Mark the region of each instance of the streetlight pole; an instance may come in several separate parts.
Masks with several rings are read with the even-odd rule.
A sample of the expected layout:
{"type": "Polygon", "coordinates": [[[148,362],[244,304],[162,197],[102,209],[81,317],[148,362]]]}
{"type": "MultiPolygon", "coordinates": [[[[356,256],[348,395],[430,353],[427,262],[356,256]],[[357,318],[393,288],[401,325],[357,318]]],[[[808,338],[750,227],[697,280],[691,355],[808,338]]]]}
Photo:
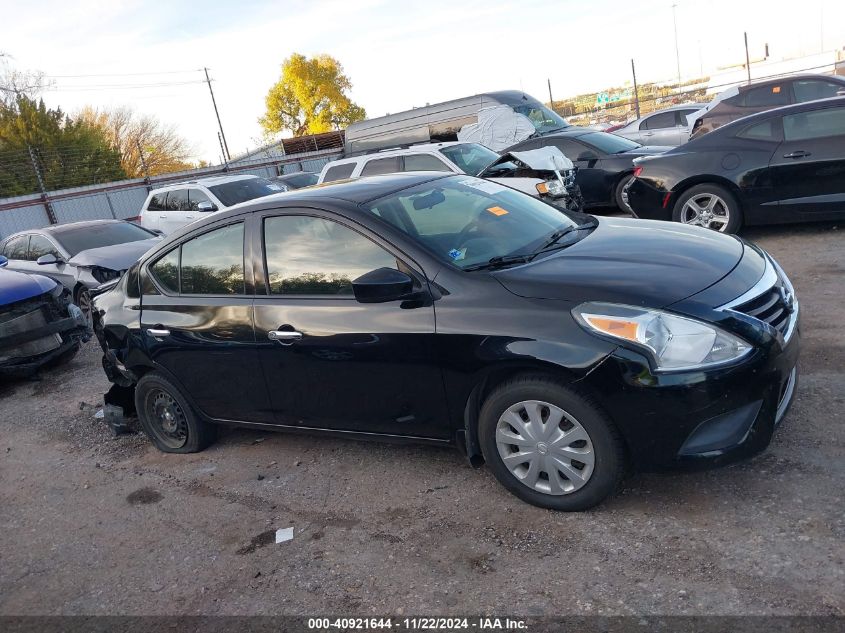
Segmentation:
{"type": "Polygon", "coordinates": [[[681,76],[679,56],[679,49],[677,28],[676,11],[677,4],[672,4],[673,19],[674,33],[676,54],[677,76],[678,88],[680,89],[681,80],[681,76]]]}

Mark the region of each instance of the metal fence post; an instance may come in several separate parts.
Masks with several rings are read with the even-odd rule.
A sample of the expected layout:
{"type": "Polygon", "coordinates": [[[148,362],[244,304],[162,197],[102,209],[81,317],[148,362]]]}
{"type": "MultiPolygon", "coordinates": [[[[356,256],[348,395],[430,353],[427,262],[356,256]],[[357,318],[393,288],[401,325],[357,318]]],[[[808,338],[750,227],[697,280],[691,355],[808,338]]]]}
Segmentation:
{"type": "Polygon", "coordinates": [[[636,78],[636,74],[634,60],[632,57],[631,61],[631,65],[633,77],[634,91],[636,118],[639,119],[641,115],[640,114],[640,106],[638,94],[638,87],[636,78]]]}
{"type": "Polygon", "coordinates": [[[41,198],[50,224],[57,224],[58,222],[57,218],[47,195],[46,189],[41,172],[38,166],[33,148],[28,145],[28,150],[34,172],[35,173],[41,194],[41,198]]]}
{"type": "Polygon", "coordinates": [[[151,186],[150,176],[147,164],[145,160],[144,154],[139,140],[136,139],[136,144],[139,152],[139,156],[145,178],[145,183],[149,192],[151,190],[151,186]]]}
{"type": "Polygon", "coordinates": [[[109,194],[108,192],[105,192],[105,196],[112,216],[114,219],[118,219],[117,218],[114,207],[109,194]]]}

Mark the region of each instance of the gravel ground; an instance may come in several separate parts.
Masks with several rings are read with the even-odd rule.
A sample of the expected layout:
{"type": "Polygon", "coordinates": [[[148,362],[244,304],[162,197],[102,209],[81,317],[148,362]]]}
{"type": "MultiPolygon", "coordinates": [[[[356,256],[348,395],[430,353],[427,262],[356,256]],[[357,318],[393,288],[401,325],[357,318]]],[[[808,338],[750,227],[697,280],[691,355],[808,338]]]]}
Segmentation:
{"type": "Polygon", "coordinates": [[[771,251],[793,279],[803,311],[801,380],[796,402],[767,452],[749,462],[699,474],[632,475],[615,498],[587,514],[560,514],[525,505],[501,488],[486,469],[472,470],[457,451],[236,430],[225,431],[217,444],[199,455],[177,456],[156,452],[140,433],[114,439],[94,414],[107,387],[93,341],[67,367],[43,373],[39,381],[0,382],[0,614],[451,614],[486,613],[533,615],[720,614],[845,615],[844,485],[845,335],[841,327],[845,272],[842,228],[829,224],[751,229],[744,235],[771,251]],[[274,544],[276,528],[295,527],[292,541],[274,544]]]}

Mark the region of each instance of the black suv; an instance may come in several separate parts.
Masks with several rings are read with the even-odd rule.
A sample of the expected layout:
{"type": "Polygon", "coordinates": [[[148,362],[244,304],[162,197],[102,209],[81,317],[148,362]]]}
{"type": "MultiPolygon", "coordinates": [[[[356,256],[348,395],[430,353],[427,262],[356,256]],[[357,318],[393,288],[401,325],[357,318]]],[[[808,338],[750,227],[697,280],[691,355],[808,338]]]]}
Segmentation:
{"type": "Polygon", "coordinates": [[[722,463],[763,450],[789,405],[795,388],[798,351],[798,306],[786,275],[766,253],[736,238],[694,227],[565,213],[535,198],[497,184],[467,176],[416,173],[374,177],[255,200],[187,227],[147,254],[125,274],[115,289],[95,299],[95,321],[108,375],[136,408],[144,429],[156,446],[169,453],[199,451],[214,439],[215,424],[338,433],[346,437],[401,439],[459,446],[475,465],[485,460],[502,484],[530,504],[575,511],[597,504],[615,489],[627,463],[641,469],[689,463],[722,463]]]}

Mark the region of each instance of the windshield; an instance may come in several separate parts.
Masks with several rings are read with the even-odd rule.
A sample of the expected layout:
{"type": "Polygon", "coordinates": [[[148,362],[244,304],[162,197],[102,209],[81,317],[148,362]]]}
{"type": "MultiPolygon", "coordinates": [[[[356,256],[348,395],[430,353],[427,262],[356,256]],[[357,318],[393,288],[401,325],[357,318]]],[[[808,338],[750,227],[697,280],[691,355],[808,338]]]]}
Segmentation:
{"type": "Polygon", "coordinates": [[[209,186],[209,190],[213,193],[222,204],[227,207],[243,202],[257,198],[280,192],[282,189],[278,184],[272,183],[268,180],[263,178],[248,178],[216,185],[209,186]]]}
{"type": "Polygon", "coordinates": [[[596,131],[588,133],[577,137],[577,140],[590,145],[596,149],[601,153],[608,154],[615,154],[636,149],[642,145],[622,137],[609,133],[596,131]]]}
{"type": "Polygon", "coordinates": [[[157,237],[157,235],[135,224],[128,222],[109,222],[100,224],[88,224],[81,226],[68,228],[55,231],[52,235],[68,253],[72,257],[85,250],[150,239],[157,237]]]}
{"type": "Polygon", "coordinates": [[[440,148],[440,152],[442,153],[465,173],[474,176],[478,174],[500,157],[497,153],[482,145],[475,143],[467,143],[440,148]]]}
{"type": "Polygon", "coordinates": [[[520,105],[512,106],[514,111],[527,117],[534,126],[537,133],[543,134],[571,126],[563,118],[547,107],[537,103],[532,105],[520,105]]]}
{"type": "Polygon", "coordinates": [[[400,230],[432,252],[437,258],[464,268],[487,262],[492,258],[533,253],[545,244],[556,231],[576,225],[571,219],[556,208],[528,195],[492,182],[471,177],[455,176],[421,184],[379,199],[366,206],[367,210],[400,230]]]}

